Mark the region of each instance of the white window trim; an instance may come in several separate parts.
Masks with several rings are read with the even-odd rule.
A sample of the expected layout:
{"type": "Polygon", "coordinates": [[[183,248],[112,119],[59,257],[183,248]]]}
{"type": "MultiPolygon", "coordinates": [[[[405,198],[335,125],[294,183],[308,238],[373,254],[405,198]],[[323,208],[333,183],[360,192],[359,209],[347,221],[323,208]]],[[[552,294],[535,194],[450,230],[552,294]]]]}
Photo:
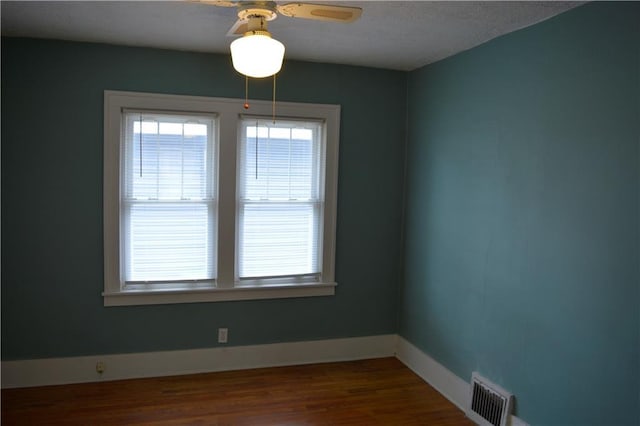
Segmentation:
{"type": "Polygon", "coordinates": [[[236,99],[110,91],[104,91],[104,98],[104,280],[104,306],[111,306],[182,303],[281,298],[334,295],[335,291],[335,255],[340,105],[277,102],[277,117],[321,119],[326,123],[326,152],[324,228],[321,282],[291,285],[274,282],[264,285],[249,286],[235,282],[236,206],[236,183],[237,147],[240,115],[248,113],[270,117],[272,113],[272,101],[251,101],[249,112],[243,108],[244,100],[236,99]],[[218,165],[219,180],[228,184],[218,186],[218,275],[215,286],[208,287],[183,285],[169,290],[123,290],[120,269],[120,149],[122,129],[121,113],[123,109],[146,109],[163,111],[208,113],[218,115],[219,142],[217,159],[222,159],[218,165]]]}

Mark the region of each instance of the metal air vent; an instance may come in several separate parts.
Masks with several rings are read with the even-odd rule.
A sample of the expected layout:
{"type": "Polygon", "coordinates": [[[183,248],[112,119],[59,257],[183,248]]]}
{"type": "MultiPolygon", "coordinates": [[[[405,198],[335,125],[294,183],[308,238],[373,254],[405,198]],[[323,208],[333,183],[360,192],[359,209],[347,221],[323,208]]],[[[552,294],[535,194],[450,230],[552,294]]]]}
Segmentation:
{"type": "Polygon", "coordinates": [[[469,406],[467,410],[467,416],[481,426],[507,426],[512,407],[513,395],[500,387],[492,383],[487,379],[474,372],[471,381],[471,394],[469,400],[469,406]]]}

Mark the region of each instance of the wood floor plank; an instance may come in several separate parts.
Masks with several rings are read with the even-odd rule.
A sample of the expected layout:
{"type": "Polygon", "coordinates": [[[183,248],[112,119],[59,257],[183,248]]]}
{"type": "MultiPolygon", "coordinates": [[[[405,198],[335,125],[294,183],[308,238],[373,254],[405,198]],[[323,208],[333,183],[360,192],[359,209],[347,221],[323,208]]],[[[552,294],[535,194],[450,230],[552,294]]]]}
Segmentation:
{"type": "Polygon", "coordinates": [[[473,425],[464,413],[421,379],[395,358],[379,359],[179,376],[30,388],[2,390],[2,425],[231,425],[236,426],[249,425],[412,425],[453,426],[473,425]]]}

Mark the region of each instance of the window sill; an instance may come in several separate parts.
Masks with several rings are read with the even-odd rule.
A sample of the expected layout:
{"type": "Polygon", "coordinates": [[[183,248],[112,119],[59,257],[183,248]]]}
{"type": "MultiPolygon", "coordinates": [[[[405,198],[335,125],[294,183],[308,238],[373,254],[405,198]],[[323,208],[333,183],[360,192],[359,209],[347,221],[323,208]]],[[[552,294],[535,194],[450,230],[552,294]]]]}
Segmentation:
{"type": "Polygon", "coordinates": [[[142,305],[209,302],[251,300],[307,297],[320,296],[330,296],[335,294],[336,283],[313,283],[315,284],[249,286],[226,288],[188,289],[144,291],[125,291],[114,293],[103,293],[104,301],[104,306],[123,306],[142,305]]]}

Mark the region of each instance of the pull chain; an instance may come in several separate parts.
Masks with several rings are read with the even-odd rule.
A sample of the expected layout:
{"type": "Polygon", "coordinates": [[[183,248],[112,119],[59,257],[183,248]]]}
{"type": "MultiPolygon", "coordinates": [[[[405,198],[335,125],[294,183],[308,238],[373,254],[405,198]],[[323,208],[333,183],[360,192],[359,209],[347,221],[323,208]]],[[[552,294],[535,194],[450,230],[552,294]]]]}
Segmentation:
{"type": "Polygon", "coordinates": [[[259,153],[258,152],[258,121],[256,121],[255,130],[255,178],[257,181],[258,177],[258,168],[259,164],[258,157],[259,153]]]}
{"type": "Polygon", "coordinates": [[[274,72],[273,77],[273,90],[272,109],[272,116],[273,124],[275,124],[276,120],[276,75],[274,72]]]}
{"type": "Polygon", "coordinates": [[[245,98],[244,109],[248,110],[249,109],[248,96],[248,76],[245,75],[245,98]]]}

